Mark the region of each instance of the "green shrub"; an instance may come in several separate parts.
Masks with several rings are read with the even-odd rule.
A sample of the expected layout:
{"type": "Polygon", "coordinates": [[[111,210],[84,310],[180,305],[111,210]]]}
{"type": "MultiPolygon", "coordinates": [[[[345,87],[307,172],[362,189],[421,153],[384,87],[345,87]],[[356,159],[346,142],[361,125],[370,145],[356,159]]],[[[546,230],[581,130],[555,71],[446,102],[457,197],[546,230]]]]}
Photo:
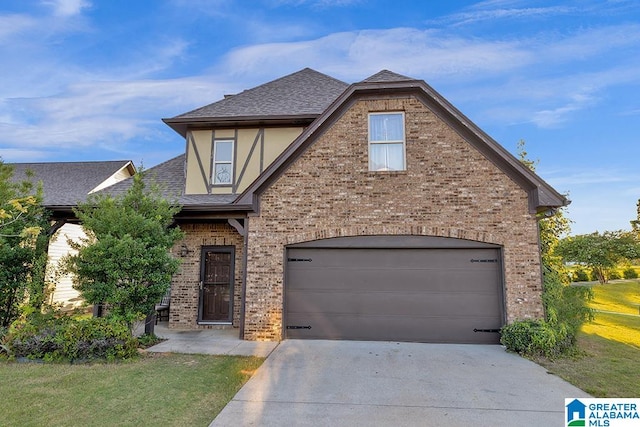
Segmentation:
{"type": "Polygon", "coordinates": [[[621,278],[621,276],[617,269],[612,269],[607,272],[607,279],[610,280],[616,280],[621,278]]]}
{"type": "Polygon", "coordinates": [[[583,269],[579,267],[577,268],[576,268],[573,274],[573,282],[584,282],[589,281],[589,276],[587,272],[583,269]]]}
{"type": "Polygon", "coordinates": [[[575,351],[576,336],[582,324],[593,319],[593,311],[586,305],[592,297],[592,292],[590,288],[585,286],[572,286],[562,283],[562,275],[555,270],[547,269],[544,276],[544,292],[542,297],[547,317],[543,320],[521,320],[505,326],[501,330],[501,343],[506,346],[508,350],[516,352],[526,356],[543,356],[549,358],[571,353],[575,351]]]}
{"type": "Polygon", "coordinates": [[[111,361],[118,359],[127,359],[133,357],[137,354],[137,342],[124,322],[120,322],[107,318],[93,318],[81,320],[75,320],[67,316],[57,318],[50,317],[42,319],[35,318],[28,321],[15,324],[12,328],[6,340],[6,346],[14,357],[25,357],[31,359],[41,359],[47,361],[67,361],[71,362],[95,360],[97,359],[111,361]]]}
{"type": "Polygon", "coordinates": [[[165,340],[159,337],[154,334],[143,334],[137,338],[139,348],[148,348],[157,344],[165,340]]]}
{"type": "Polygon", "coordinates": [[[634,279],[638,278],[638,274],[636,270],[630,266],[623,271],[623,277],[626,279],[634,279]]]}
{"type": "Polygon", "coordinates": [[[548,323],[542,320],[524,320],[522,321],[517,321],[505,326],[501,330],[501,337],[500,341],[508,350],[516,352],[520,354],[533,356],[538,355],[550,357],[558,354],[557,348],[558,334],[548,323]]]}

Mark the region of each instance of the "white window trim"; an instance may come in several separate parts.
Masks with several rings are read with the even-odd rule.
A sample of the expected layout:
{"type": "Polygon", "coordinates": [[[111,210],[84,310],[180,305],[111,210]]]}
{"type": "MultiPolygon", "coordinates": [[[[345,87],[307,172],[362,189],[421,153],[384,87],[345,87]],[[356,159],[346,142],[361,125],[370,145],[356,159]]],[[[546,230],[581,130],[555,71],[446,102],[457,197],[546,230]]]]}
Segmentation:
{"type": "Polygon", "coordinates": [[[214,140],[212,170],[212,185],[219,186],[232,186],[234,179],[234,167],[235,145],[235,141],[232,139],[220,139],[218,140],[214,140]],[[231,160],[219,161],[216,160],[216,152],[218,143],[231,143],[231,160]],[[230,167],[230,173],[231,177],[229,182],[216,182],[216,164],[228,164],[230,167]]]}
{"type": "Polygon", "coordinates": [[[372,167],[371,144],[402,144],[402,160],[403,162],[401,170],[395,170],[390,172],[395,172],[406,171],[406,128],[405,115],[404,111],[383,111],[379,112],[372,112],[367,115],[368,125],[368,145],[369,167],[369,172],[382,172],[387,170],[374,170],[372,167]],[[372,141],[371,136],[372,135],[371,128],[371,116],[380,115],[388,115],[390,114],[399,114],[402,118],[402,127],[403,139],[399,140],[380,140],[372,141]]]}

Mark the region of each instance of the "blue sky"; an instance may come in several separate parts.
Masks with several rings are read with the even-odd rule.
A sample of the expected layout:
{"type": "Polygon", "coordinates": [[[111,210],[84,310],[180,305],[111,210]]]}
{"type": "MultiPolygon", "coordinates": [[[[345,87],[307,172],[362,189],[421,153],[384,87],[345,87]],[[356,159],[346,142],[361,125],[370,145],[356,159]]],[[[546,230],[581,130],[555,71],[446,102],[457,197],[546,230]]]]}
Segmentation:
{"type": "Polygon", "coordinates": [[[384,68],[426,81],[514,155],[519,140],[525,140],[530,159],[538,160],[537,173],[572,200],[567,216],[574,221],[572,234],[629,228],[629,220],[636,218],[636,204],[640,194],[640,4],[637,0],[522,1],[518,0],[454,1],[310,0],[21,0],[0,0],[0,156],[7,162],[66,161],[129,159],[148,168],[184,151],[183,139],[160,121],[171,117],[308,66],[352,84],[384,68]]]}

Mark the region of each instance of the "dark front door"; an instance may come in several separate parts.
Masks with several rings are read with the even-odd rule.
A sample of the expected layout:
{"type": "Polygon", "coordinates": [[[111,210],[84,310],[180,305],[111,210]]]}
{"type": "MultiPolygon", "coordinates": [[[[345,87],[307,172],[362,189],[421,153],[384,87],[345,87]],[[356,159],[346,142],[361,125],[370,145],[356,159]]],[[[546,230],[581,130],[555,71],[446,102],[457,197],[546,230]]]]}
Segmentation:
{"type": "Polygon", "coordinates": [[[199,319],[200,322],[232,322],[232,314],[234,271],[234,248],[226,246],[207,246],[202,248],[201,265],[201,269],[199,319]]]}

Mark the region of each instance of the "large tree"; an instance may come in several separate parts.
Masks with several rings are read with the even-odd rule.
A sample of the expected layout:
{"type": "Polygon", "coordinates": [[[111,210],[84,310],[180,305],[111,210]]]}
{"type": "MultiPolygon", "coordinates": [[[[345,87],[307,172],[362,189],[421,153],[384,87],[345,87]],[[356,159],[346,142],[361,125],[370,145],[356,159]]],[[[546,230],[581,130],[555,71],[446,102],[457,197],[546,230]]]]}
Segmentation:
{"type": "Polygon", "coordinates": [[[556,252],[561,255],[565,261],[580,263],[592,269],[601,284],[607,283],[610,271],[625,261],[640,258],[640,244],[634,233],[619,231],[606,231],[602,233],[596,232],[589,234],[568,237],[560,241],[556,252]]]}
{"type": "Polygon", "coordinates": [[[42,197],[41,186],[35,185],[28,179],[17,183],[13,178],[13,167],[0,161],[0,326],[6,327],[19,316],[21,307],[30,307],[32,311],[40,309],[45,299],[45,289],[44,274],[46,263],[46,250],[48,242],[47,230],[48,224],[45,210],[41,207],[42,197]]]}
{"type": "Polygon", "coordinates": [[[121,318],[131,326],[134,322],[153,313],[154,307],[165,293],[170,285],[172,275],[177,271],[179,263],[170,253],[170,249],[183,235],[179,228],[173,225],[173,219],[180,207],[162,197],[156,184],[146,184],[145,172],[141,172],[132,177],[132,185],[126,193],[118,196],[100,195],[90,197],[86,203],[79,205],[75,212],[89,236],[80,243],[71,244],[78,250],[78,254],[68,258],[68,268],[74,275],[74,286],[89,304],[107,304],[109,315],[121,318]]]}

